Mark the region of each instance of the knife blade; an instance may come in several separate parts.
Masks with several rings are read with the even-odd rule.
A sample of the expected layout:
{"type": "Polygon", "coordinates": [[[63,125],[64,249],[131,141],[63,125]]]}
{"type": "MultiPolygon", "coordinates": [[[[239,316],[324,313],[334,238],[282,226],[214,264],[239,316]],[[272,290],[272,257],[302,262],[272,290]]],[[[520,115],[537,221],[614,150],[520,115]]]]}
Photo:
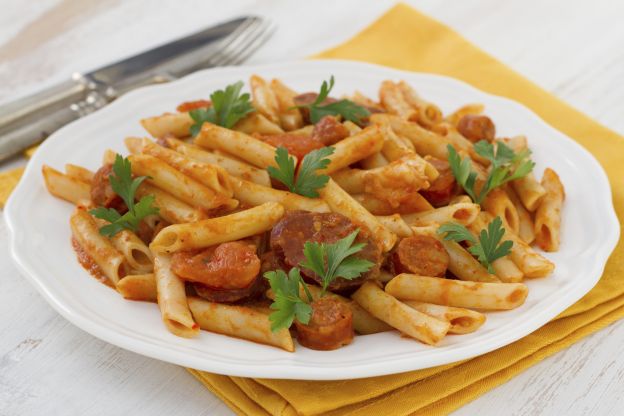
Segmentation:
{"type": "Polygon", "coordinates": [[[258,26],[267,23],[255,15],[231,20],[157,47],[84,74],[73,74],[72,79],[22,99],[0,106],[0,162],[7,159],[43,139],[62,126],[104,106],[122,94],[140,86],[172,80],[201,68],[211,67],[217,62],[210,59],[245,31],[249,32],[258,26]]]}

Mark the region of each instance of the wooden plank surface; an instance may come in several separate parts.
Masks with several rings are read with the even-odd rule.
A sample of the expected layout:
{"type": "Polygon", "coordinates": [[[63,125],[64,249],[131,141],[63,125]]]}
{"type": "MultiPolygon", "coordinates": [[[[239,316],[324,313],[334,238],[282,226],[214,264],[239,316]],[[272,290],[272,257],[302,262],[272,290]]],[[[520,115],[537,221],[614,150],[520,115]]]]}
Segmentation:
{"type": "MultiPolygon", "coordinates": [[[[3,1],[0,21],[0,102],[66,78],[74,70],[87,70],[185,34],[227,17],[250,12],[269,16],[280,26],[276,36],[249,61],[255,63],[297,59],[331,46],[355,34],[391,5],[392,1],[320,1],[310,2],[274,1],[174,1],[148,2],[144,0],[84,2],[80,0],[44,0],[37,2],[3,1]]],[[[140,356],[104,343],[71,325],[52,310],[13,266],[8,255],[6,224],[0,220],[0,415],[109,415],[114,414],[151,415],[231,415],[228,408],[179,367],[140,356]]],[[[492,0],[449,1],[411,1],[419,9],[452,26],[464,36],[549,91],[613,129],[624,134],[624,26],[620,23],[624,12],[624,2],[573,0],[499,2],[492,0]]],[[[624,406],[624,324],[617,323],[544,361],[458,411],[455,415],[617,415],[624,406]]]]}

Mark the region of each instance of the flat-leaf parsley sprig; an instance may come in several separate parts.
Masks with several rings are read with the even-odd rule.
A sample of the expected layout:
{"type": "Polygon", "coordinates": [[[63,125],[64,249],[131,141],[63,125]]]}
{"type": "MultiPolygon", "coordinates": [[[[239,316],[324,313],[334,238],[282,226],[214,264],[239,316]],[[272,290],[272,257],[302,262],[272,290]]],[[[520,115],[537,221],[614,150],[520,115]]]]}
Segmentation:
{"type": "Polygon", "coordinates": [[[311,198],[315,198],[319,197],[317,190],[323,188],[329,180],[329,176],[325,175],[317,175],[314,171],[325,169],[329,165],[330,161],[327,157],[334,153],[334,147],[324,147],[313,151],[307,154],[301,162],[298,173],[295,178],[295,173],[296,169],[295,160],[284,147],[277,147],[275,154],[275,160],[278,166],[277,168],[272,166],[267,168],[269,175],[284,184],[291,192],[311,198]]]}
{"type": "Polygon", "coordinates": [[[459,242],[468,241],[471,245],[467,250],[475,256],[483,266],[487,268],[489,273],[494,273],[492,262],[509,254],[514,243],[509,240],[501,241],[506,230],[502,227],[502,220],[498,215],[488,224],[487,229],[482,229],[477,239],[465,226],[460,224],[451,222],[443,224],[438,229],[438,234],[444,234],[444,239],[459,242]]]}
{"type": "Polygon", "coordinates": [[[325,116],[330,115],[334,116],[339,115],[344,119],[358,124],[362,124],[362,119],[367,117],[371,114],[367,109],[347,99],[342,99],[338,101],[323,105],[322,104],[329,95],[334,86],[334,76],[331,75],[329,82],[323,81],[318,95],[312,103],[305,105],[299,106],[299,108],[307,108],[310,112],[310,120],[315,125],[319,120],[325,116]]]}
{"type": "Polygon", "coordinates": [[[100,234],[111,237],[124,229],[133,231],[137,231],[140,223],[145,217],[155,214],[159,212],[158,208],[152,206],[154,199],[153,195],[144,196],[138,203],[135,203],[135,194],[140,184],[148,177],[142,176],[133,179],[131,171],[131,162],[127,159],[117,154],[112,167],[113,174],[109,175],[109,181],[114,192],[122,198],[129,210],[123,216],[116,210],[112,208],[99,207],[89,211],[94,217],[108,221],[110,223],[100,228],[100,234]]]}
{"type": "Polygon", "coordinates": [[[244,85],[241,80],[236,83],[229,85],[223,90],[217,90],[210,95],[212,106],[208,108],[202,108],[190,111],[189,114],[195,123],[191,126],[190,131],[192,136],[196,136],[199,132],[204,122],[208,122],[228,128],[232,127],[241,119],[251,112],[255,111],[251,103],[249,93],[239,94],[244,85]]]}
{"type": "Polygon", "coordinates": [[[516,153],[503,142],[499,141],[495,150],[494,145],[484,140],[474,144],[474,151],[491,162],[491,167],[487,178],[480,191],[477,192],[475,185],[476,185],[477,173],[472,170],[469,158],[462,158],[451,145],[447,145],[448,153],[448,161],[452,172],[456,180],[462,187],[475,203],[481,204],[490,191],[503,185],[508,182],[521,178],[529,174],[533,170],[535,163],[529,158],[530,154],[529,149],[516,153]]]}
{"type": "MultiPolygon", "coordinates": [[[[367,260],[353,256],[365,247],[365,243],[353,244],[359,230],[357,230],[334,243],[329,244],[325,243],[305,242],[304,251],[305,260],[300,266],[312,271],[322,278],[322,286],[321,297],[325,294],[327,288],[335,279],[340,277],[350,280],[358,277],[370,269],[374,264],[367,260]]],[[[293,267],[288,274],[281,270],[265,272],[264,277],[268,280],[274,296],[274,301],[270,308],[274,310],[269,317],[272,331],[276,331],[290,327],[295,319],[304,324],[308,323],[313,310],[310,304],[313,300],[306,283],[302,280],[299,267],[293,267]],[[304,287],[305,299],[301,297],[300,287],[304,287]]]]}

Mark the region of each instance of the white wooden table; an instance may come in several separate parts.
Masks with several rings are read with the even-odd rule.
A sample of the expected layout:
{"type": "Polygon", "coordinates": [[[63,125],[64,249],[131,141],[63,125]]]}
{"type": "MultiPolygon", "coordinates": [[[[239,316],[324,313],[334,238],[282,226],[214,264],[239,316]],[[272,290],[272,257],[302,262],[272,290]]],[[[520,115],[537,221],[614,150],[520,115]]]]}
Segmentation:
{"type": "MultiPolygon", "coordinates": [[[[106,0],[89,2],[81,0],[47,0],[37,1],[0,0],[0,100],[9,99],[62,79],[75,70],[86,70],[204,27],[214,21],[249,12],[269,16],[280,26],[276,36],[250,60],[257,63],[300,58],[339,43],[356,33],[391,5],[391,1],[317,1],[313,2],[277,1],[162,1],[158,2],[106,0]]],[[[104,343],[74,327],[54,312],[25,280],[20,277],[9,258],[4,220],[0,220],[0,415],[109,415],[114,414],[151,415],[231,415],[229,409],[200,385],[183,368],[146,358],[104,343]]],[[[500,2],[496,0],[442,1],[412,1],[416,7],[453,27],[470,40],[554,94],[624,135],[624,25],[624,2],[568,0],[500,2]]],[[[456,415],[620,415],[624,406],[624,323],[618,323],[551,357],[456,412],[456,415]]]]}

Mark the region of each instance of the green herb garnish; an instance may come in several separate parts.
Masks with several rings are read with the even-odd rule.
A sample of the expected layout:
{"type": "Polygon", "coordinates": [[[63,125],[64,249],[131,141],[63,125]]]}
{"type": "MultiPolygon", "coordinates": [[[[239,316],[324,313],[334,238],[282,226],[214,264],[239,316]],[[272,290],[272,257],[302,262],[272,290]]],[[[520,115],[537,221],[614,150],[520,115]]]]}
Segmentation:
{"type": "Polygon", "coordinates": [[[274,332],[291,326],[295,318],[300,322],[304,324],[308,323],[312,312],[312,308],[309,303],[313,300],[311,295],[308,290],[307,286],[301,277],[299,269],[295,267],[290,270],[287,274],[282,270],[271,271],[264,273],[264,277],[268,280],[275,297],[274,301],[270,306],[275,312],[271,313],[269,317],[271,324],[271,330],[274,332]],[[307,298],[307,302],[301,299],[300,294],[300,285],[303,285],[307,298]]]}
{"type": "Polygon", "coordinates": [[[228,128],[232,127],[241,119],[249,113],[255,111],[251,103],[249,93],[239,94],[244,85],[241,80],[236,83],[229,85],[223,90],[217,90],[210,95],[212,106],[208,108],[203,108],[192,110],[188,113],[195,122],[190,129],[191,135],[196,136],[199,132],[204,122],[208,122],[228,128]]]}
{"type": "Polygon", "coordinates": [[[133,231],[137,231],[139,224],[145,217],[158,213],[158,208],[152,206],[154,199],[154,195],[149,195],[142,198],[139,202],[135,204],[135,194],[140,184],[148,177],[142,176],[132,179],[131,164],[129,160],[117,154],[112,167],[114,173],[109,176],[109,181],[114,192],[122,198],[129,210],[123,216],[116,210],[112,208],[99,207],[89,211],[90,214],[97,218],[105,220],[111,223],[100,228],[100,234],[111,237],[124,229],[133,231]]]}
{"type": "Polygon", "coordinates": [[[317,198],[319,195],[317,190],[323,188],[329,180],[329,176],[325,175],[317,175],[314,171],[327,168],[330,162],[328,158],[334,151],[334,147],[326,147],[312,151],[305,156],[302,161],[298,173],[295,179],[295,160],[284,147],[277,147],[275,154],[275,160],[278,167],[268,167],[267,170],[270,176],[284,184],[291,192],[311,198],[317,198]]]}
{"type": "Polygon", "coordinates": [[[478,193],[475,188],[477,173],[472,170],[469,158],[462,159],[451,144],[447,145],[448,153],[448,161],[452,172],[456,180],[462,187],[475,203],[481,204],[489,192],[503,185],[508,182],[524,177],[533,170],[535,163],[529,159],[530,151],[526,150],[516,154],[513,150],[502,142],[498,141],[495,152],[493,144],[483,140],[474,145],[475,152],[481,156],[489,160],[492,164],[489,174],[483,186],[478,193]]]}
{"type": "Polygon", "coordinates": [[[508,240],[501,242],[506,230],[502,226],[502,219],[498,216],[488,224],[487,229],[482,229],[477,240],[471,232],[464,226],[460,224],[451,222],[443,224],[438,229],[438,234],[445,234],[443,239],[458,242],[466,241],[472,244],[467,250],[475,256],[484,267],[486,267],[489,273],[494,274],[492,263],[496,260],[509,254],[513,245],[512,241],[508,240]]]}
{"type": "Polygon", "coordinates": [[[371,114],[367,109],[347,99],[343,99],[329,104],[320,105],[329,95],[334,86],[334,76],[332,75],[329,82],[323,81],[319,93],[314,102],[310,104],[299,106],[299,108],[308,108],[310,112],[310,121],[314,124],[318,122],[322,117],[329,115],[333,116],[340,115],[343,119],[351,121],[360,125],[363,118],[367,117],[371,114]]]}

